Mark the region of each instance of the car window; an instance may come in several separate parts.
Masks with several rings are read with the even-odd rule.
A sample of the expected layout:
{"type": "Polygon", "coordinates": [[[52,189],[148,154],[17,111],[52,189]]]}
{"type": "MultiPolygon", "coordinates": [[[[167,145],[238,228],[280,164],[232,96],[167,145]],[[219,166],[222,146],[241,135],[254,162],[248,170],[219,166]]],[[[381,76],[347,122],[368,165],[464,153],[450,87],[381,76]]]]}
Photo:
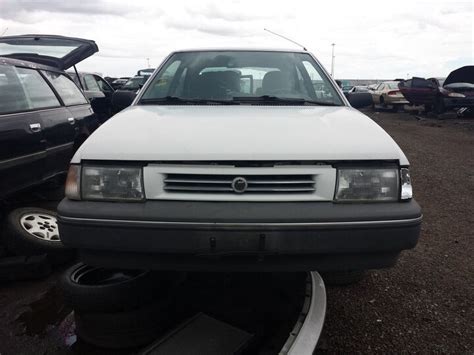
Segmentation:
{"type": "Polygon", "coordinates": [[[73,81],[69,78],[62,74],[57,73],[48,71],[43,71],[44,75],[46,76],[60,96],[66,106],[73,105],[89,103],[80,90],[73,81]]]}
{"type": "Polygon", "coordinates": [[[2,88],[2,92],[0,96],[0,113],[25,111],[29,110],[49,108],[59,107],[60,103],[53,91],[38,71],[34,69],[22,68],[1,65],[0,72],[4,78],[2,88]]]}
{"type": "Polygon", "coordinates": [[[273,96],[284,99],[318,100],[321,104],[336,105],[343,105],[338,93],[321,68],[308,53],[303,53],[260,51],[204,51],[200,52],[180,52],[173,54],[155,76],[141,98],[140,103],[169,96],[182,99],[213,100],[239,100],[243,104],[249,103],[246,98],[260,98],[264,96],[273,96]]]}
{"type": "Polygon", "coordinates": [[[94,79],[95,79],[99,87],[102,92],[111,92],[113,91],[110,86],[105,80],[100,77],[96,75],[94,75],[94,79]]]}
{"type": "Polygon", "coordinates": [[[17,68],[18,73],[22,84],[25,90],[26,95],[31,109],[35,109],[55,107],[59,107],[60,103],[56,96],[52,90],[44,79],[37,70],[31,69],[21,68],[17,68]]]}
{"type": "Polygon", "coordinates": [[[30,106],[27,100],[26,94],[23,87],[15,67],[6,65],[0,65],[0,114],[24,111],[30,110],[30,106]]]}
{"type": "Polygon", "coordinates": [[[393,82],[389,83],[386,83],[386,88],[389,89],[398,89],[398,82],[393,82]]]}
{"type": "Polygon", "coordinates": [[[87,74],[85,75],[84,76],[84,80],[86,88],[86,90],[95,92],[99,92],[101,91],[99,86],[93,75],[87,74]]]}
{"type": "MultiPolygon", "coordinates": [[[[168,95],[172,81],[174,77],[177,73],[177,71],[181,64],[181,60],[173,60],[167,67],[163,72],[161,76],[160,80],[155,81],[153,91],[156,96],[164,96],[168,95]]],[[[183,68],[180,72],[178,81],[177,86],[177,95],[182,95],[187,72],[187,68],[183,68]]]]}

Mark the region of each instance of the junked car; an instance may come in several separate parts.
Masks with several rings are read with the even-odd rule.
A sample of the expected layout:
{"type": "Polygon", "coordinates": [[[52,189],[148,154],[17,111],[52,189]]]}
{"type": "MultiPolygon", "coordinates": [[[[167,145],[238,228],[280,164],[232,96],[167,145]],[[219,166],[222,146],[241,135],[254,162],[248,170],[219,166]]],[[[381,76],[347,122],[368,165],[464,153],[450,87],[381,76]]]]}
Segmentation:
{"type": "Polygon", "coordinates": [[[252,50],[210,49],[179,51],[170,54],[140,91],[133,104],[98,129],[76,153],[72,160],[66,183],[66,197],[58,207],[58,219],[63,241],[67,246],[78,248],[82,259],[88,264],[107,267],[196,270],[284,271],[297,270],[359,270],[394,266],[401,251],[415,246],[420,233],[421,211],[413,197],[408,160],[393,139],[371,119],[352,107],[326,71],[312,54],[303,50],[252,50]]]}
{"type": "Polygon", "coordinates": [[[373,91],[371,91],[373,103],[374,105],[378,104],[384,107],[391,106],[394,110],[398,110],[399,107],[409,103],[400,91],[399,86],[398,88],[399,81],[388,81],[380,83],[373,91]]]}
{"type": "Polygon", "coordinates": [[[99,50],[94,41],[68,37],[43,35],[0,36],[0,198],[44,181],[67,171],[70,160],[75,151],[98,126],[99,122],[84,94],[64,71],[99,50]]]}
{"type": "Polygon", "coordinates": [[[442,107],[437,103],[437,97],[441,94],[442,86],[446,78],[429,78],[427,79],[419,77],[414,77],[412,78],[401,82],[397,85],[404,97],[413,105],[424,105],[426,111],[430,111],[433,109],[438,112],[442,107]]]}
{"type": "Polygon", "coordinates": [[[122,87],[130,78],[131,77],[121,77],[116,79],[111,83],[112,87],[116,90],[122,87]]]}
{"type": "Polygon", "coordinates": [[[113,114],[119,112],[129,106],[134,99],[137,93],[143,86],[150,77],[148,73],[147,75],[135,76],[131,78],[121,87],[114,92],[111,99],[112,109],[113,114]]]}
{"type": "Polygon", "coordinates": [[[464,66],[450,73],[443,84],[442,96],[440,105],[442,109],[448,109],[465,108],[474,109],[474,66],[464,66]]]}
{"type": "Polygon", "coordinates": [[[112,116],[112,107],[111,102],[112,96],[115,90],[113,88],[106,80],[99,75],[94,73],[78,72],[67,72],[68,74],[83,91],[85,95],[89,100],[94,111],[98,116],[101,122],[102,123],[112,116]]]}
{"type": "Polygon", "coordinates": [[[426,79],[418,77],[413,78],[399,83],[400,90],[407,100],[414,105],[425,105],[425,109],[429,111],[433,109],[437,113],[442,113],[449,109],[464,108],[462,107],[474,108],[474,66],[465,66],[451,72],[447,78],[430,78],[426,79]]]}

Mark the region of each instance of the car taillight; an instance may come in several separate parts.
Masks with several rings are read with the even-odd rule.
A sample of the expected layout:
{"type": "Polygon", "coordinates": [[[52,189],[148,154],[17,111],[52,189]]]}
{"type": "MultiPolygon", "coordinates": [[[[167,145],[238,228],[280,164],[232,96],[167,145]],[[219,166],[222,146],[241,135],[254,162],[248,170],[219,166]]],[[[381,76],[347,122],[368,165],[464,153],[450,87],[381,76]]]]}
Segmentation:
{"type": "Polygon", "coordinates": [[[401,92],[398,90],[394,90],[396,91],[389,91],[387,94],[387,95],[392,96],[397,95],[401,92]]]}

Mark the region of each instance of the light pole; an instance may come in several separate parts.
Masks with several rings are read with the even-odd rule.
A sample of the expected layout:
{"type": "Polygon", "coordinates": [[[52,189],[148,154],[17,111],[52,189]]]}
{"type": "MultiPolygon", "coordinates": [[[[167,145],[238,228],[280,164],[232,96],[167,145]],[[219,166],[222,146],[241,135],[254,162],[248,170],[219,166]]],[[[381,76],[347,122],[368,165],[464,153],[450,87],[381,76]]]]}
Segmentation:
{"type": "Polygon", "coordinates": [[[332,45],[332,54],[331,71],[331,77],[335,78],[334,77],[334,72],[335,56],[334,52],[335,50],[335,43],[330,44],[332,45]]]}
{"type": "Polygon", "coordinates": [[[150,58],[146,58],[147,62],[148,68],[150,68],[150,58]]]}

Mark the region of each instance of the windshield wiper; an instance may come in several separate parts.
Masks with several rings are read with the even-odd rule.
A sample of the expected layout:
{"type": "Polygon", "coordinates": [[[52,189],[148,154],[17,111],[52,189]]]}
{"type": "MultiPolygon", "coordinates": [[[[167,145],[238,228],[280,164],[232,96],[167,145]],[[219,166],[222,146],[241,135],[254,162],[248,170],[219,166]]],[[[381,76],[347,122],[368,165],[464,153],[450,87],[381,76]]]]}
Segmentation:
{"type": "Polygon", "coordinates": [[[298,98],[282,97],[267,95],[261,96],[249,96],[233,97],[233,100],[237,102],[247,102],[266,103],[264,102],[271,103],[285,103],[295,105],[310,105],[333,106],[339,106],[338,104],[331,102],[310,100],[302,98],[298,98]]]}
{"type": "Polygon", "coordinates": [[[138,103],[147,104],[180,104],[187,105],[185,104],[198,105],[220,104],[225,105],[237,105],[238,103],[232,100],[203,99],[191,98],[182,98],[174,96],[165,96],[167,97],[153,98],[149,98],[141,99],[138,103]]]}

